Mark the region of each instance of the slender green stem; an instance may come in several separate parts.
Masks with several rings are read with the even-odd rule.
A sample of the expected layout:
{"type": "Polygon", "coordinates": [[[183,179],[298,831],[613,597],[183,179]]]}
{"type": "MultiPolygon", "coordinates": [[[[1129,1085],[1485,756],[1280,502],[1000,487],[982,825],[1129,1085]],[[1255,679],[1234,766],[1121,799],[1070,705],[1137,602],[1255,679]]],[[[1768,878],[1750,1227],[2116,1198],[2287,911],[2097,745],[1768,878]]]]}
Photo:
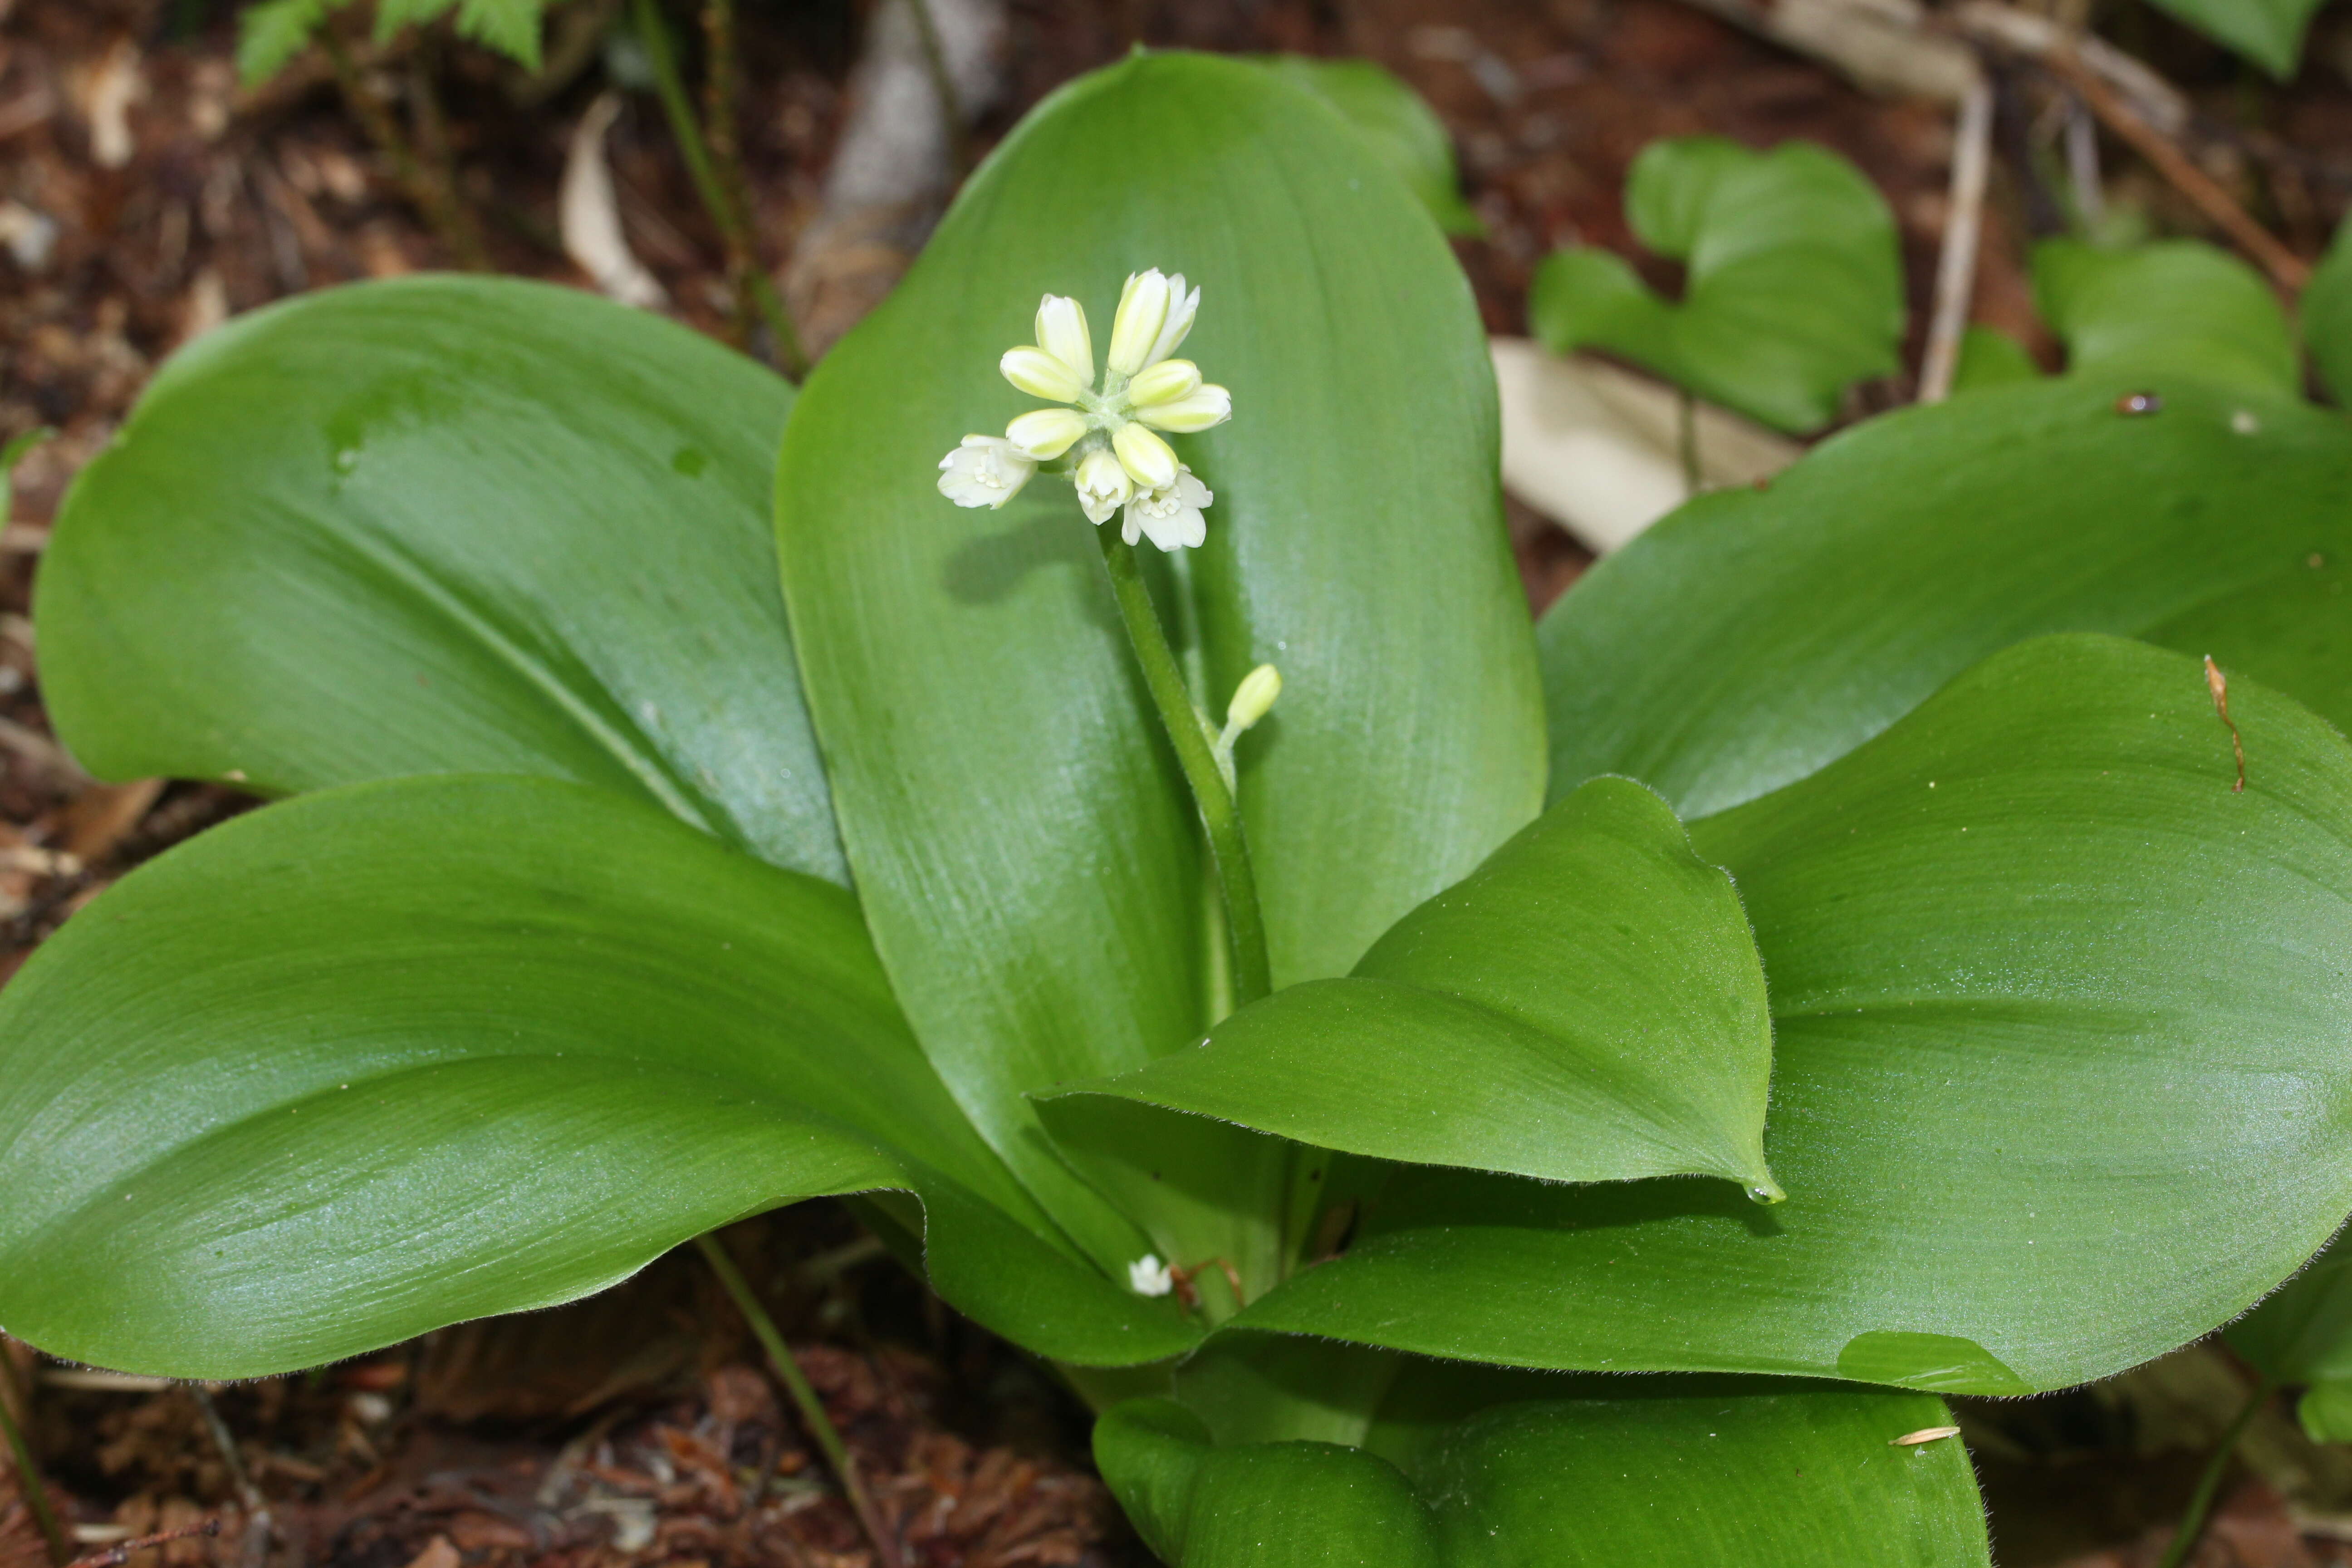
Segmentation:
{"type": "Polygon", "coordinates": [[[1117,601],[1148,687],[1198,806],[1212,847],[1223,890],[1233,958],[1234,1005],[1242,1007],[1271,993],[1270,969],[1264,922],[1236,798],[1227,788],[1213,755],[1213,736],[1194,703],[1142,578],[1134,546],[1125,543],[1116,525],[1099,525],[1097,537],[1117,601]]]}
{"type": "Polygon", "coordinates": [[[437,181],[388,108],[375,95],[344,41],[331,26],[320,29],[317,39],[331,68],[345,104],[381,154],[391,163],[395,180],[449,251],[457,265],[469,270],[487,270],[488,262],[453,180],[446,184],[437,181]]]}
{"type": "Polygon", "coordinates": [[[16,1417],[11,1400],[16,1385],[12,1369],[5,1367],[6,1347],[0,1346],[0,1429],[12,1453],[20,1480],[20,1489],[44,1537],[53,1563],[62,1568],[73,1557],[61,1526],[52,1507],[34,1456],[16,1417]]]}
{"type": "Polygon", "coordinates": [[[804,1425],[823,1450],[884,1568],[899,1568],[901,1554],[860,1480],[854,1459],[775,1324],[725,1248],[713,1235],[697,1237],[697,1246],[761,1342],[775,1373],[797,1408],[804,1425]]]}
{"type": "Polygon", "coordinates": [[[2261,1380],[2225,1432],[2200,1478],[2177,1531],[2158,1568],[2182,1568],[2200,1538],[2237,1444],[2275,1388],[2274,1381],[2265,1376],[2261,1380]]]}
{"type": "Polygon", "coordinates": [[[1688,390],[1681,389],[1678,395],[1677,415],[1677,437],[1678,452],[1686,500],[1698,494],[1702,485],[1702,472],[1699,456],[1696,396],[1688,390]]]}
{"type": "Polygon", "coordinates": [[[952,170],[959,181],[971,171],[969,135],[961,106],[929,0],[908,0],[925,57],[926,66],[941,114],[952,170]]]}
{"type": "MultiPolygon", "coordinates": [[[[772,336],[780,370],[795,382],[806,374],[807,359],[797,331],[772,279],[758,260],[750,219],[751,203],[737,163],[727,163],[736,181],[731,187],[695,111],[670,47],[670,39],[656,0],[635,0],[635,20],[662,106],[692,184],[728,250],[730,264],[772,336]]],[[[731,71],[731,60],[718,68],[731,71]]]]}

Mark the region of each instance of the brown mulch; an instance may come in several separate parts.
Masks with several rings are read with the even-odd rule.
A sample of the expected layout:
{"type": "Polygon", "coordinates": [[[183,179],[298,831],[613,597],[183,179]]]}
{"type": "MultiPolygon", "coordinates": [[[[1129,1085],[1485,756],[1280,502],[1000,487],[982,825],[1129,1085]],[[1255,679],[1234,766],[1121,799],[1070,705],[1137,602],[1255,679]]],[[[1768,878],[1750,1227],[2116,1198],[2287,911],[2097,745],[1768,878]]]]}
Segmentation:
{"type": "MultiPolygon", "coordinates": [[[[649,1564],[847,1568],[871,1562],[845,1505],[728,1303],[691,1257],[670,1257],[614,1293],[555,1311],[464,1326],[321,1372],[211,1391],[245,1478],[233,1473],[190,1390],[77,1385],[70,1370],[17,1356],[36,1392],[33,1426],[57,1500],[84,1548],[217,1519],[223,1531],[138,1554],[130,1568],[306,1563],[338,1568],[604,1568],[649,1564]],[[266,1542],[247,1518],[247,1481],[269,1514],[266,1542]]],[[[54,743],[40,703],[29,595],[46,528],[71,476],[106,444],[157,363],[226,316],[306,289],[449,264],[448,252],[406,201],[314,65],[248,99],[230,67],[230,5],[211,0],[0,0],[0,441],[41,425],[60,432],[20,469],[11,528],[0,537],[0,976],[124,869],[250,804],[209,785],[92,783],[54,743]],[[102,100],[127,89],[128,157],[103,161],[102,100]]],[[[1759,145],[1804,135],[1853,157],[1885,191],[1900,223],[1916,323],[1923,321],[1944,218],[1950,121],[1940,110],[1868,97],[1826,70],[1665,0],[1013,0],[1008,92],[978,137],[982,149],[1048,89],[1135,44],[1370,56],[1408,79],[1448,121],[1487,238],[1457,247],[1492,331],[1520,333],[1532,269],[1558,244],[1633,249],[1619,204],[1626,167],[1656,136],[1713,131],[1759,145]]],[[[918,1568],[1144,1562],[1087,1461],[1084,1412],[1024,1357],[943,1310],[831,1205],[809,1205],[730,1231],[918,1568]]],[[[2008,1568],[2148,1568],[2210,1439],[2137,1394],[2138,1373],[2105,1388],[1969,1415],[2008,1568]]],[[[848,0],[742,7],[743,142],[764,257],[778,263],[816,207],[866,6],[848,0]]],[[[596,74],[535,106],[517,101],[510,71],[472,50],[443,54],[443,90],[467,192],[499,270],[581,283],[553,239],[562,152],[596,74]]],[[[2154,14],[2131,8],[2118,26],[2217,120],[2324,156],[2352,142],[2352,22],[2325,16],[2303,79],[2273,89],[2154,14]]],[[[614,132],[611,155],[629,239],[691,325],[734,335],[719,244],[648,99],[635,97],[614,132]]],[[[2340,1529],[2245,1472],[2196,1560],[2201,1568],[2305,1568],[2352,1560],[2340,1529]]],[[[1976,315],[2049,350],[2032,314],[2023,249],[2048,193],[2010,169],[1990,202],[1976,315]]],[[[2241,163],[2220,172],[2305,256],[2324,244],[2352,184],[2241,163]]],[[[1533,605],[1549,604],[1590,562],[1566,537],[1513,502],[1511,529],[1533,605]]],[[[0,1568],[37,1568],[44,1555],[8,1464],[0,1461],[0,1568]]],[[[2203,232],[2170,191],[2126,163],[2109,188],[2166,232],[2203,232]]],[[[1906,399],[1903,377],[1856,394],[1857,416],[1906,399]]],[[[1676,268],[1636,254],[1652,282],[1675,287],[1676,268]]]]}

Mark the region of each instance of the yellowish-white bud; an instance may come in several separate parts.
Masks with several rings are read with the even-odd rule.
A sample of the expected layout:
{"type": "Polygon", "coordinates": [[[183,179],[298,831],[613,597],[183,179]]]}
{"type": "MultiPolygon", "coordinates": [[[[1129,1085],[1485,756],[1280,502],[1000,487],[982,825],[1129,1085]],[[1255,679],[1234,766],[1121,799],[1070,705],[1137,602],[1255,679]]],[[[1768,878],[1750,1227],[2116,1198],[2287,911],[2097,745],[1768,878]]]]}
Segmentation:
{"type": "Polygon", "coordinates": [[[1128,390],[1129,402],[1137,409],[1170,402],[1188,396],[1202,384],[1202,375],[1196,364],[1186,360],[1168,360],[1147,367],[1136,375],[1128,390]]]}
{"type": "Polygon", "coordinates": [[[1134,416],[1156,427],[1175,433],[1196,433],[1223,423],[1232,416],[1232,399],[1228,389],[1214,384],[1202,384],[1181,396],[1137,409],[1134,416]]]}
{"type": "Polygon", "coordinates": [[[1168,280],[1156,268],[1129,278],[1115,318],[1113,334],[1106,362],[1108,369],[1118,375],[1132,375],[1143,368],[1166,322],[1171,298],[1168,280]]]}
{"type": "Polygon", "coordinates": [[[1227,719],[1228,729],[1235,733],[1252,728],[1269,711],[1280,694],[1282,682],[1278,670],[1271,663],[1256,666],[1239,684],[1229,705],[1227,719]]]}
{"type": "Polygon", "coordinates": [[[1173,451],[1160,437],[1136,423],[1122,424],[1112,435],[1112,446],[1118,461],[1140,489],[1159,489],[1174,482],[1180,466],[1173,451]]]}
{"type": "Polygon", "coordinates": [[[1074,477],[1078,500],[1090,521],[1098,525],[1104,522],[1136,493],[1134,484],[1124,466],[1109,450],[1097,447],[1080,461],[1074,477]]]}
{"type": "Polygon", "coordinates": [[[1043,299],[1036,317],[1036,345],[1064,362],[1075,374],[1080,386],[1090,384],[1094,378],[1094,359],[1089,329],[1083,308],[1075,299],[1046,294],[1043,299]]]}
{"type": "Polygon", "coordinates": [[[1024,346],[1006,351],[999,364],[1005,378],[1018,389],[1032,395],[1060,403],[1074,403],[1087,384],[1064,359],[1041,348],[1024,346]]]}
{"type": "Polygon", "coordinates": [[[1057,458],[1086,434],[1087,427],[1085,417],[1069,407],[1034,410],[1013,419],[1006,429],[1006,438],[1033,458],[1045,459],[1057,458]]]}
{"type": "Polygon", "coordinates": [[[1180,273],[1170,277],[1171,303],[1166,321],[1144,362],[1147,367],[1170,358],[1189,334],[1198,310],[1201,290],[1195,287],[1187,291],[1183,275],[1180,273]]]}

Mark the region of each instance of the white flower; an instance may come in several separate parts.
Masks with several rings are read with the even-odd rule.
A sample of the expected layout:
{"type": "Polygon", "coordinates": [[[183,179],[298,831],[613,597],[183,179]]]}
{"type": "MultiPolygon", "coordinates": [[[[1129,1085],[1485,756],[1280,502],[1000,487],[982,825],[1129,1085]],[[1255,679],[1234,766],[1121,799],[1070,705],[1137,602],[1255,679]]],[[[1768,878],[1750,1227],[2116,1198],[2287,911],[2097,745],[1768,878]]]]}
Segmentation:
{"type": "Polygon", "coordinates": [[[1128,1265],[1130,1287],[1137,1294],[1148,1297],[1161,1297],[1171,1293],[1174,1282],[1172,1269],[1154,1254],[1148,1254],[1128,1265]]]}
{"type": "Polygon", "coordinates": [[[1074,298],[1045,295],[1036,312],[1034,343],[1013,347],[1001,357],[1000,370],[1017,389],[1063,406],[1033,410],[1011,421],[1004,438],[971,437],[941,463],[940,490],[961,506],[1000,506],[1021,488],[1039,462],[1063,460],[1087,517],[1098,525],[1125,506],[1124,539],[1129,543],[1145,535],[1164,551],[1200,545],[1206,536],[1202,510],[1213,499],[1157,431],[1192,435],[1230,419],[1234,405],[1226,388],[1205,382],[1197,364],[1171,357],[1188,337],[1197,313],[1201,290],[1155,268],[1129,276],[1124,288],[1097,384],[1090,330],[1083,309],[1074,298]]]}
{"type": "Polygon", "coordinates": [[[1197,547],[1205,540],[1205,521],[1202,510],[1213,502],[1213,493],[1193,475],[1188,466],[1178,464],[1168,484],[1137,495],[1127,502],[1121,534],[1130,546],[1142,535],[1163,551],[1197,547]]]}
{"type": "Polygon", "coordinates": [[[1097,447],[1081,459],[1074,475],[1080,505],[1090,521],[1099,525],[1130,499],[1136,489],[1130,475],[1108,449],[1097,447]]]}
{"type": "Polygon", "coordinates": [[[1017,494],[1034,474],[1036,460],[1010,440],[982,435],[968,435],[958,447],[940,460],[940,492],[961,507],[1001,508],[1017,494]]]}

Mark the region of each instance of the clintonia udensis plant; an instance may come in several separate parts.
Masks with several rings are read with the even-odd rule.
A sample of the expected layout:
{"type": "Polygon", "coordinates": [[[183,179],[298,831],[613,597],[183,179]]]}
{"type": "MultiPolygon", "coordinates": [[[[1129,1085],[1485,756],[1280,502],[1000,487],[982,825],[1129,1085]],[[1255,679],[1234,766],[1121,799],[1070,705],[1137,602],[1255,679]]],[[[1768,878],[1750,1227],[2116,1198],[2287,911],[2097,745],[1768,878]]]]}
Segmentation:
{"type": "Polygon", "coordinates": [[[283,800],[204,834],[105,892],[0,991],[0,1326],[59,1356],[181,1377],[276,1373],[604,1287],[713,1226],[797,1197],[840,1193],[954,1306],[1055,1364],[1101,1409],[1097,1456],[1147,1542],[1170,1563],[1984,1564],[1985,1526],[1941,1394],[2026,1394],[2105,1375],[2212,1330],[2296,1270],[2352,1208],[2352,660],[2327,617],[2352,541],[2352,434],[2282,375],[2077,340],[2070,374],[1872,421],[1759,490],[1701,497],[1529,625],[1500,525],[1493,382],[1465,281],[1414,195],[1327,105],[1259,64],[1146,55],[1076,83],[1036,110],[971,182],[901,288],[793,391],[677,326],[561,289],[446,278],[331,290],[239,320],[180,354],[68,500],[38,584],[46,694],[67,742],[100,775],[227,779],[283,800]],[[1102,375],[1076,301],[1118,300],[1102,375]],[[2245,788],[2198,656],[2226,668],[2245,788]]]}

